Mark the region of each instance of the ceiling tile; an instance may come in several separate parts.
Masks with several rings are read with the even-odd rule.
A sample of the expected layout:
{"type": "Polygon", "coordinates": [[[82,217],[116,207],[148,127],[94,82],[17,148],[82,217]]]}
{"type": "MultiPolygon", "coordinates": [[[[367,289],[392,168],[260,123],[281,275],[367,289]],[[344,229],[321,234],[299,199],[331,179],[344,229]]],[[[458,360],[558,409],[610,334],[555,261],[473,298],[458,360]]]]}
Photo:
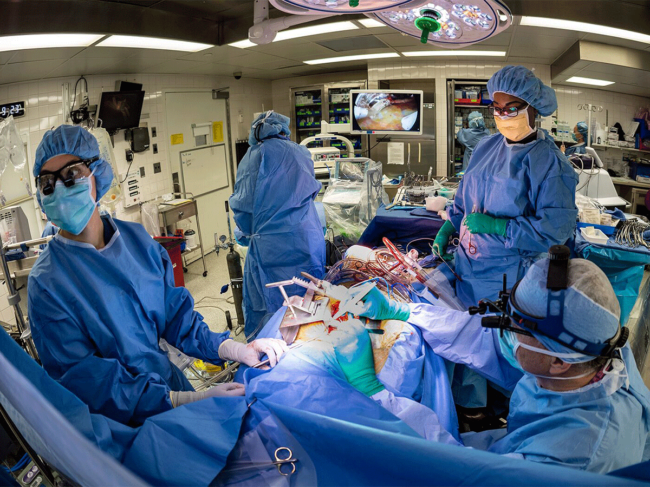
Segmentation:
{"type": "Polygon", "coordinates": [[[22,63],[8,64],[4,66],[0,69],[0,84],[11,83],[26,80],[36,80],[48,77],[49,73],[53,71],[58,66],[64,62],[61,60],[46,60],[42,61],[38,61],[22,63]]]}

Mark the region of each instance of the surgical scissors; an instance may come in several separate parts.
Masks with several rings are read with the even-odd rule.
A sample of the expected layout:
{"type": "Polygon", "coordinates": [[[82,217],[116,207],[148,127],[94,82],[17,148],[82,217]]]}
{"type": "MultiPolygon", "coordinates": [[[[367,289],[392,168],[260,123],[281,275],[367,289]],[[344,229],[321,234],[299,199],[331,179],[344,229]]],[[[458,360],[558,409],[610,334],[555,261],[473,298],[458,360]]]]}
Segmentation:
{"type": "MultiPolygon", "coordinates": [[[[475,255],[477,253],[477,249],[472,240],[472,233],[468,230],[466,224],[465,227],[465,233],[469,232],[468,241],[468,251],[471,255],[475,255]]],[[[475,213],[477,210],[477,206],[478,205],[474,204],[471,213],[475,213]]],[[[460,240],[462,241],[462,236],[460,240]]]]}
{"type": "Polygon", "coordinates": [[[293,453],[291,449],[287,447],[278,447],[274,453],[275,461],[270,462],[254,462],[246,464],[242,466],[224,469],[224,473],[228,473],[262,468],[271,466],[275,466],[280,474],[281,475],[287,477],[295,473],[297,469],[295,464],[298,462],[298,459],[293,457],[293,453]]]}

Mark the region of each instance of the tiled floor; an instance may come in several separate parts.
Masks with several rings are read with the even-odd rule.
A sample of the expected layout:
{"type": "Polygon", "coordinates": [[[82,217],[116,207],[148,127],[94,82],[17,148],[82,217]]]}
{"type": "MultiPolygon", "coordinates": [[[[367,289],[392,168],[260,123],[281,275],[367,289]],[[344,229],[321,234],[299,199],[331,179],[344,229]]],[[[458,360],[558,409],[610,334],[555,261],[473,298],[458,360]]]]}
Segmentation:
{"type": "MultiPolygon", "coordinates": [[[[203,277],[203,266],[200,260],[194,262],[188,266],[188,271],[185,275],[185,285],[195,299],[195,310],[201,314],[212,331],[221,332],[228,330],[224,310],[230,311],[234,328],[237,324],[234,304],[229,303],[226,299],[232,300],[232,293],[229,286],[227,293],[220,294],[222,287],[230,282],[226,260],[227,251],[221,250],[218,256],[214,251],[205,256],[208,275],[203,277]]],[[[245,342],[243,333],[237,336],[231,333],[234,339],[245,342]]]]}

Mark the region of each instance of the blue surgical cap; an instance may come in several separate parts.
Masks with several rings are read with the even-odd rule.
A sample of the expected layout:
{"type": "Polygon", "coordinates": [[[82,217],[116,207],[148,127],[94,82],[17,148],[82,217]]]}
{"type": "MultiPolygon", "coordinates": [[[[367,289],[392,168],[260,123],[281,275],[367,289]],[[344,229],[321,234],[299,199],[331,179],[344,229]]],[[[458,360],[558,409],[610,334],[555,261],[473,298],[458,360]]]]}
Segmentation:
{"type": "Polygon", "coordinates": [[[550,116],[558,107],[555,90],[547,86],[528,69],[523,66],[506,66],[493,75],[487,85],[491,100],[494,99],[494,93],[501,92],[517,97],[525,101],[539,112],[543,116],[550,116]]]}
{"type": "Polygon", "coordinates": [[[468,119],[468,124],[470,128],[485,128],[483,116],[480,112],[474,111],[469,114],[468,119]]]}
{"type": "Polygon", "coordinates": [[[578,130],[578,132],[582,135],[585,142],[586,142],[588,135],[588,126],[586,122],[578,122],[576,126],[578,130]]]}
{"type": "MultiPolygon", "coordinates": [[[[620,305],[608,278],[596,264],[583,259],[573,259],[569,261],[568,276],[568,288],[565,292],[563,323],[565,329],[570,333],[590,344],[596,344],[603,347],[617,334],[620,327],[620,305]]],[[[533,264],[517,287],[516,292],[516,302],[521,311],[533,316],[547,317],[547,300],[548,294],[547,283],[549,259],[542,259],[533,264]]],[[[559,353],[574,353],[576,352],[543,335],[533,332],[534,337],[543,344],[548,350],[559,353]]],[[[563,360],[570,363],[587,362],[595,358],[585,354],[583,357],[563,360]]]]}
{"type": "Polygon", "coordinates": [[[253,146],[265,139],[283,133],[288,136],[292,133],[289,128],[290,118],[270,110],[258,116],[251,126],[251,131],[249,137],[249,145],[253,146]]]}
{"type": "MultiPolygon", "coordinates": [[[[47,131],[37,149],[33,173],[35,177],[39,175],[44,164],[55,156],[66,154],[75,156],[81,159],[89,159],[100,156],[99,146],[95,137],[85,129],[80,126],[62,125],[54,130],[47,131]]],[[[97,202],[107,192],[111,185],[113,178],[113,172],[110,164],[105,160],[100,158],[89,166],[94,173],[97,196],[97,202]]],[[[37,197],[39,204],[41,204],[39,191],[37,191],[37,197]]]]}

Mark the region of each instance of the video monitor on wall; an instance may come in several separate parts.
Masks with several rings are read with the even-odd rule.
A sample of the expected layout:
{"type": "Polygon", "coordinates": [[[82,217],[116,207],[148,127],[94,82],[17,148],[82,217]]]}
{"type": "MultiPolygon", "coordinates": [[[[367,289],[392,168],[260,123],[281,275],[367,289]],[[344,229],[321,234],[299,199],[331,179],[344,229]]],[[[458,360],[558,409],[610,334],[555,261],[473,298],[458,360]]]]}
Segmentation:
{"type": "Polygon", "coordinates": [[[352,127],[351,134],[382,134],[421,135],[423,131],[422,123],[423,103],[423,91],[403,90],[351,90],[350,110],[352,127]]]}

